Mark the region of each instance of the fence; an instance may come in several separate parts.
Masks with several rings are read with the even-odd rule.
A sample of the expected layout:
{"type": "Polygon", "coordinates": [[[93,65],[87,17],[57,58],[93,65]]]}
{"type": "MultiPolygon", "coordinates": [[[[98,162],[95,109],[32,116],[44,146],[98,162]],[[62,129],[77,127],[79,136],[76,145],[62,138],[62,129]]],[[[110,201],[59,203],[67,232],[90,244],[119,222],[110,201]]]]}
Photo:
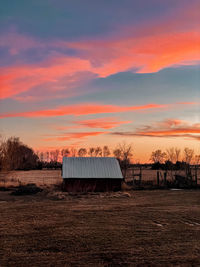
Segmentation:
{"type": "MultiPolygon", "coordinates": [[[[185,187],[190,186],[196,186],[194,185],[200,186],[200,169],[192,169],[190,177],[185,177],[185,171],[168,171],[158,170],[160,171],[155,170],[140,168],[131,168],[127,170],[125,180],[127,184],[133,187],[142,186],[149,188],[156,186],[163,187],[176,185],[174,186],[181,186],[185,187]]],[[[39,186],[49,186],[62,183],[61,170],[33,170],[31,171],[20,171],[0,172],[0,187],[17,186],[26,184],[33,183],[39,186]]]]}
{"type": "Polygon", "coordinates": [[[127,184],[134,187],[135,186],[147,186],[172,187],[174,186],[179,187],[193,187],[197,186],[197,188],[200,184],[200,169],[196,168],[191,169],[191,172],[186,174],[184,170],[176,171],[178,170],[173,170],[168,171],[160,170],[143,169],[141,167],[137,168],[130,168],[126,171],[126,175],[125,180],[127,184]]]}

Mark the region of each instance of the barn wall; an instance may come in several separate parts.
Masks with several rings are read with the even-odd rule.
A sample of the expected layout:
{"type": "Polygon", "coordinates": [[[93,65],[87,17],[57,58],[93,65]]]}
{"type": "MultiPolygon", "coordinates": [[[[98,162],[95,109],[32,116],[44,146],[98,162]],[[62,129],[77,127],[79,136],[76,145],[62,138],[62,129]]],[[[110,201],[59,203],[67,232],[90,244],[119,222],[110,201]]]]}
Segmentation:
{"type": "Polygon", "coordinates": [[[104,178],[98,179],[89,179],[85,178],[77,179],[72,178],[74,179],[67,178],[69,179],[63,179],[63,191],[72,192],[98,192],[113,191],[117,191],[121,190],[121,186],[122,180],[120,179],[102,179],[104,178]]]}

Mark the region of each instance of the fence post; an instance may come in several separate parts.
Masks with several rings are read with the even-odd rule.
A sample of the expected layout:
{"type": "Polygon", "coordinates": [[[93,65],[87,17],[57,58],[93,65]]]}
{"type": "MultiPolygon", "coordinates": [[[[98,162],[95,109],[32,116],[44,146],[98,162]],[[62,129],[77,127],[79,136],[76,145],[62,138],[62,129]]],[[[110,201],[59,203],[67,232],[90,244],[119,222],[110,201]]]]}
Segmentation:
{"type": "Polygon", "coordinates": [[[159,171],[157,171],[157,186],[159,186],[159,171]]]}
{"type": "Polygon", "coordinates": [[[164,184],[166,187],[167,183],[167,174],[168,173],[164,172],[164,184]]]}
{"type": "Polygon", "coordinates": [[[141,186],[142,176],[142,169],[140,165],[140,168],[139,179],[139,183],[141,186]]]}
{"type": "Polygon", "coordinates": [[[133,181],[132,179],[133,185],[134,186],[135,185],[134,178],[134,168],[132,169],[132,173],[133,181]]]}
{"type": "Polygon", "coordinates": [[[195,185],[197,186],[198,185],[197,172],[198,169],[196,165],[195,168],[195,185]]]}

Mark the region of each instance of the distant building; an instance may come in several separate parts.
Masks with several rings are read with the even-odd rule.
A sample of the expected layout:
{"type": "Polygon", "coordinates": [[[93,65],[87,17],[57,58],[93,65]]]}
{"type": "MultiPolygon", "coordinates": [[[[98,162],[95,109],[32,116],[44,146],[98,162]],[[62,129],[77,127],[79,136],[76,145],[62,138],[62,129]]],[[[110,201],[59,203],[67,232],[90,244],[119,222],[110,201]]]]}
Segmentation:
{"type": "Polygon", "coordinates": [[[63,190],[70,192],[87,192],[94,191],[98,192],[103,191],[116,191],[121,189],[121,185],[123,177],[121,171],[119,164],[116,158],[106,157],[63,157],[62,173],[63,183],[63,190]]]}

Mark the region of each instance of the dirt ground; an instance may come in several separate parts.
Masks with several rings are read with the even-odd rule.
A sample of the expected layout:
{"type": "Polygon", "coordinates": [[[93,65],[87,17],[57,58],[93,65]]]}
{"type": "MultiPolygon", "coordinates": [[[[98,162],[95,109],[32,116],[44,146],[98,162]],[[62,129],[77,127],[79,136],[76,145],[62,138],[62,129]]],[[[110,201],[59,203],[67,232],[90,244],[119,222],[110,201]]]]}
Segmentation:
{"type": "Polygon", "coordinates": [[[155,190],[153,191],[136,191],[80,195],[70,195],[66,193],[44,191],[32,196],[16,196],[10,195],[10,191],[0,192],[0,266],[128,266],[200,266],[200,190],[155,190]]]}

